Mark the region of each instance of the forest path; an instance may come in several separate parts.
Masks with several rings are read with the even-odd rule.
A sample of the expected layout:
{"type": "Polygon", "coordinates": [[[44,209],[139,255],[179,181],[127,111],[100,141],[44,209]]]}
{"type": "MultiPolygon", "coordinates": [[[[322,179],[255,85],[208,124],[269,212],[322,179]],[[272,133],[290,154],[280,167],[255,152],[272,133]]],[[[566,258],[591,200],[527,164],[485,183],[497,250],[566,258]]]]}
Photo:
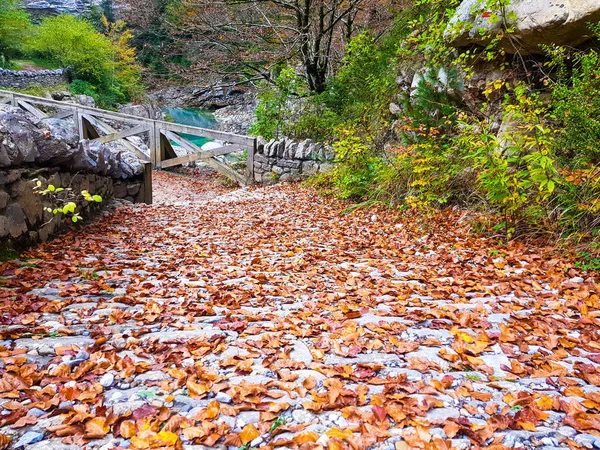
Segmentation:
{"type": "Polygon", "coordinates": [[[13,437],[12,448],[41,449],[183,448],[188,450],[249,448],[359,449],[554,447],[600,448],[600,344],[597,284],[545,249],[515,243],[499,248],[494,241],[474,237],[462,212],[448,212],[427,218],[388,210],[341,212],[348,206],[296,185],[230,191],[210,177],[195,180],[159,171],[155,177],[156,205],[125,205],[90,225],[30,250],[21,261],[0,265],[2,322],[0,329],[0,433],[13,437]]]}

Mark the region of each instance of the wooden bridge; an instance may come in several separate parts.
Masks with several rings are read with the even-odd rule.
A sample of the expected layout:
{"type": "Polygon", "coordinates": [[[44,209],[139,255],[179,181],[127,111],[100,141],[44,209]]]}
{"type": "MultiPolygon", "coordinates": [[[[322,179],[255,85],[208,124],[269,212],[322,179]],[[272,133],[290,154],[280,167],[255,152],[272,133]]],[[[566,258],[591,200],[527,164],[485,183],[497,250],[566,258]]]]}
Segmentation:
{"type": "MultiPolygon", "coordinates": [[[[0,103],[7,104],[22,108],[40,119],[48,118],[63,119],[72,117],[77,127],[80,139],[87,139],[104,143],[118,141],[126,150],[135,154],[142,160],[146,162],[147,168],[162,169],[200,160],[242,186],[253,184],[254,156],[257,146],[256,138],[213,130],[156,120],[90,107],[7,91],[0,89],[0,103]],[[231,153],[247,151],[245,172],[241,173],[217,157],[231,153]],[[223,143],[220,147],[207,150],[203,150],[183,135],[202,137],[216,140],[223,143]],[[148,143],[149,154],[145,153],[134,136],[145,137],[144,142],[148,143]],[[183,156],[177,156],[174,147],[174,143],[188,153],[183,156]]],[[[146,176],[151,176],[151,170],[146,170],[146,176]]]]}

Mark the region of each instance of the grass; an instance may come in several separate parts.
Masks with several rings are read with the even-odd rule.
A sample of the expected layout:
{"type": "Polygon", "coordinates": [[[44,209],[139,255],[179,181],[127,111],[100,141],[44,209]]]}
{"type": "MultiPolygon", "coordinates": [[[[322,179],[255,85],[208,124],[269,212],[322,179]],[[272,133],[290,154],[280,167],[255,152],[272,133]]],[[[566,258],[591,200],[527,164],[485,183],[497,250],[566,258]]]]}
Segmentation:
{"type": "Polygon", "coordinates": [[[7,88],[5,89],[23,94],[35,96],[42,97],[51,92],[60,91],[70,91],[68,84],[61,84],[55,86],[49,87],[45,87],[37,85],[33,85],[23,89],[13,89],[7,88]]]}
{"type": "Polygon", "coordinates": [[[45,60],[38,58],[30,58],[32,59],[15,60],[11,61],[11,65],[16,68],[13,70],[34,70],[57,69],[61,67],[55,63],[45,60]]]}
{"type": "Polygon", "coordinates": [[[1,247],[0,248],[0,262],[10,261],[11,260],[16,259],[19,257],[19,253],[15,250],[11,248],[3,246],[1,247]]]}

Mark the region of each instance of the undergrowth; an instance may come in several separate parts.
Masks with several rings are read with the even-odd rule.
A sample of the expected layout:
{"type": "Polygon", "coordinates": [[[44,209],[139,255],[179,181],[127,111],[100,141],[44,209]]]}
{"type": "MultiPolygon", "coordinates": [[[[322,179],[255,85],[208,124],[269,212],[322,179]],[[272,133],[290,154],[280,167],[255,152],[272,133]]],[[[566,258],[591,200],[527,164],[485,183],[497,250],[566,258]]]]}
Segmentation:
{"type": "MultiPolygon", "coordinates": [[[[337,163],[331,172],[318,175],[308,182],[326,194],[350,200],[361,206],[382,203],[394,208],[424,209],[459,205],[486,213],[488,220],[473,226],[475,231],[501,236],[505,241],[519,236],[550,239],[573,244],[600,240],[600,26],[590,26],[599,39],[584,50],[553,46],[543,47],[543,56],[525,60],[520,54],[508,55],[502,45],[504,37],[511,32],[512,17],[505,12],[508,0],[481,1],[482,12],[502,25],[499,33],[487,36],[488,46],[458,50],[449,45],[443,35],[469,25],[451,21],[457,1],[421,0],[401,14],[393,30],[382,37],[364,33],[352,39],[344,63],[322,94],[310,95],[291,67],[284,70],[277,84],[262,92],[257,131],[272,137],[284,135],[298,139],[309,138],[328,141],[335,151],[337,163]],[[472,81],[493,67],[499,75],[482,86],[472,81]],[[396,87],[395,76],[408,73],[413,83],[403,90],[396,87]],[[392,115],[389,104],[396,105],[392,115]]],[[[596,256],[581,256],[584,267],[597,268],[596,256]]]]}

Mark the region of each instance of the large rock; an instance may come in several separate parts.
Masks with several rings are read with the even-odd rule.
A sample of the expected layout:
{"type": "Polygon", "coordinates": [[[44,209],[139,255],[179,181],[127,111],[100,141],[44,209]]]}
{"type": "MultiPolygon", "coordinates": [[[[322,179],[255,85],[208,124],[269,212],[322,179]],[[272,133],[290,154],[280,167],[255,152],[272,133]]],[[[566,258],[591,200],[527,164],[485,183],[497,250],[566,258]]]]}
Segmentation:
{"type": "MultiPolygon", "coordinates": [[[[86,140],[80,142],[74,122],[70,119],[61,120],[53,119],[38,119],[18,108],[6,105],[0,105],[0,167],[15,167],[27,163],[49,166],[58,166],[74,171],[84,171],[119,179],[125,179],[140,175],[143,171],[143,165],[136,155],[131,153],[117,141],[104,144],[86,140]]],[[[141,141],[137,145],[143,149],[144,145],[141,141]]]]}
{"type": "Polygon", "coordinates": [[[127,105],[120,108],[119,111],[124,114],[132,115],[151,119],[156,120],[164,120],[164,116],[161,110],[157,105],[149,103],[150,104],[132,105],[127,105]]]}
{"type": "MultiPolygon", "coordinates": [[[[500,43],[507,52],[542,53],[540,44],[551,44],[575,46],[583,43],[593,37],[593,33],[589,30],[587,24],[600,21],[600,1],[596,0],[512,0],[506,8],[506,17],[516,16],[516,20],[507,20],[509,26],[515,26],[515,31],[506,36],[500,43]]],[[[464,46],[472,44],[486,45],[489,41],[489,36],[493,37],[502,32],[503,20],[492,20],[491,13],[482,6],[485,2],[481,0],[464,0],[458,8],[446,32],[446,37],[454,46],[464,46]]]]}

